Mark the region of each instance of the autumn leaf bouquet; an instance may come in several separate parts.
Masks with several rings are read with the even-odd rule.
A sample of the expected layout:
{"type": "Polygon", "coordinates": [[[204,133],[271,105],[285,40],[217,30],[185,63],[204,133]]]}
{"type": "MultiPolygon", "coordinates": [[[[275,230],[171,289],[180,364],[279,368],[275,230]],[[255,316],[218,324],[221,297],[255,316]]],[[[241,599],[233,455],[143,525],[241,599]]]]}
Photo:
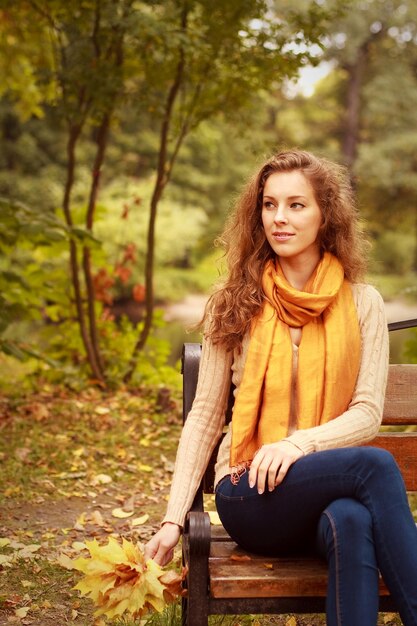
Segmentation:
{"type": "Polygon", "coordinates": [[[167,603],[174,601],[179,595],[183,595],[181,584],[185,573],[179,574],[171,570],[166,571],[151,559],[146,561],[140,547],[123,538],[121,545],[114,537],[109,537],[108,544],[100,545],[96,539],[84,543],[90,555],[89,558],[79,557],[73,561],[67,557],[60,559],[61,564],[69,569],[76,569],[85,575],[74,588],[79,590],[81,594],[90,598],[98,608],[95,612],[96,616],[105,615],[110,618],[120,616],[127,611],[134,617],[141,617],[153,609],[161,613],[167,603]]]}

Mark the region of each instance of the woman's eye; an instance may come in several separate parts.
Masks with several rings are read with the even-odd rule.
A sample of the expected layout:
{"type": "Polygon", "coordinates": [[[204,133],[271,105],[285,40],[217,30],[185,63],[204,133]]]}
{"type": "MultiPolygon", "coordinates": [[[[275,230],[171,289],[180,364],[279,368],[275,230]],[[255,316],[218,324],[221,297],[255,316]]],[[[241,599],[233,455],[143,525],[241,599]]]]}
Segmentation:
{"type": "Polygon", "coordinates": [[[264,208],[267,209],[274,209],[274,205],[273,203],[269,201],[265,201],[263,204],[264,208]]]}
{"type": "Polygon", "coordinates": [[[291,204],[291,208],[299,209],[304,207],[305,206],[301,203],[295,202],[291,204]]]}

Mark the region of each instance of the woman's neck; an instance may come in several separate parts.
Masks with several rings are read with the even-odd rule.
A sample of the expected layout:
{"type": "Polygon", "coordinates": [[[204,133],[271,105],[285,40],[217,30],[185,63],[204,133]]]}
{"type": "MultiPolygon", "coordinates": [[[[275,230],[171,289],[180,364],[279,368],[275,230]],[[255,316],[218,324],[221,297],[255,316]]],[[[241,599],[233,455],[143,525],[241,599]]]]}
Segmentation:
{"type": "Polygon", "coordinates": [[[313,273],[320,259],[320,254],[312,255],[308,258],[290,258],[280,257],[279,260],[282,270],[287,281],[295,288],[302,291],[307,282],[313,273]]]}

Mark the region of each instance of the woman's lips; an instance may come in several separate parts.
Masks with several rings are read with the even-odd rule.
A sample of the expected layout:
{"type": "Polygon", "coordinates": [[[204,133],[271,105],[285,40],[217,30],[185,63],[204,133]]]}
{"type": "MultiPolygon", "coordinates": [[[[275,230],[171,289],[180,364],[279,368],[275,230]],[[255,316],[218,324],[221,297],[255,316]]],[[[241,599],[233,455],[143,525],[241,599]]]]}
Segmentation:
{"type": "Polygon", "coordinates": [[[285,232],[274,232],[273,231],[272,236],[276,241],[286,241],[293,237],[294,235],[293,233],[285,232]]]}

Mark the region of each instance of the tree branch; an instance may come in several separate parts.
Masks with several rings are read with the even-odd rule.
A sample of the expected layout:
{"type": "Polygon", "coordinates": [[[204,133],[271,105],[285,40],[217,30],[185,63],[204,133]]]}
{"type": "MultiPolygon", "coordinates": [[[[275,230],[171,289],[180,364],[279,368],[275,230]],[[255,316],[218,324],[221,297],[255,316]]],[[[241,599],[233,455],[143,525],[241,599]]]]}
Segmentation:
{"type": "MultiPolygon", "coordinates": [[[[165,187],[168,181],[166,168],[168,157],[168,147],[169,133],[174,105],[178,96],[184,75],[185,65],[185,48],[181,45],[174,79],[168,92],[160,135],[157,174],[150,205],[147,240],[147,251],[145,265],[145,316],[142,330],[134,347],[127,371],[124,377],[124,382],[129,382],[137,365],[138,353],[144,348],[152,326],[154,305],[154,290],[153,283],[155,236],[155,228],[158,205],[165,187]]],[[[185,2],[181,15],[181,29],[184,34],[187,29],[189,7],[185,2]]]]}

